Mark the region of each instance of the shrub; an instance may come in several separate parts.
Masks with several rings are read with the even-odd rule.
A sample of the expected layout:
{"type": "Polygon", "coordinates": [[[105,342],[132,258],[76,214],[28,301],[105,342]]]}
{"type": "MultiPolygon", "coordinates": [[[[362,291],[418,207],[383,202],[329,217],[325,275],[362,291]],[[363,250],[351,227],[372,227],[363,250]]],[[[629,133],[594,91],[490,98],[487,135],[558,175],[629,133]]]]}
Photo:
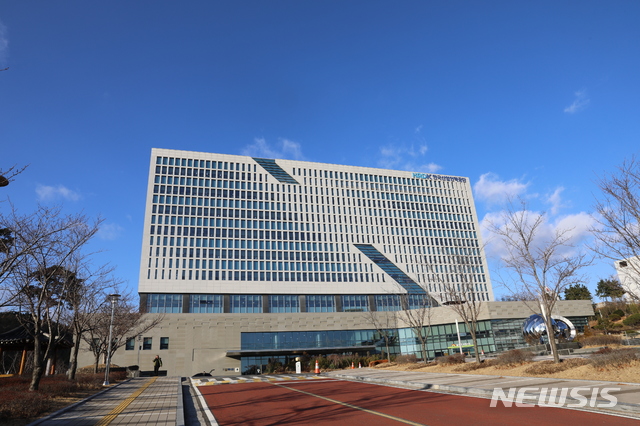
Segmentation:
{"type": "Polygon", "coordinates": [[[115,372],[111,372],[110,375],[111,381],[119,382],[120,381],[126,380],[127,377],[126,372],[127,371],[119,371],[115,372]]]}
{"type": "MultiPolygon", "coordinates": [[[[28,392],[30,381],[30,376],[17,376],[0,378],[0,424],[6,424],[5,420],[14,419],[33,419],[39,417],[54,408],[55,398],[73,396],[74,392],[89,390],[101,390],[105,374],[78,374],[75,381],[70,381],[63,375],[46,376],[41,379],[39,392],[28,392]]],[[[125,374],[121,372],[115,372],[110,376],[113,381],[124,379],[125,374]]]]}
{"type": "Polygon", "coordinates": [[[461,354],[457,353],[459,354],[441,356],[436,358],[436,362],[440,365],[447,365],[460,364],[465,363],[465,354],[461,354]]]}
{"type": "MultiPolygon", "coordinates": [[[[602,370],[614,369],[627,366],[638,360],[636,349],[618,349],[616,350],[604,351],[601,353],[595,353],[590,357],[589,361],[594,368],[602,370]]],[[[607,347],[602,349],[608,349],[607,347]]]]}
{"type": "Polygon", "coordinates": [[[466,363],[455,368],[453,371],[460,372],[473,371],[489,367],[495,365],[493,360],[486,360],[483,362],[478,363],[476,362],[466,363]]]}
{"type": "Polygon", "coordinates": [[[419,369],[425,367],[425,364],[421,363],[416,363],[414,364],[410,364],[406,366],[406,369],[411,370],[419,369]]]}
{"type": "MultiPolygon", "coordinates": [[[[350,355],[332,354],[315,358],[310,357],[307,359],[303,356],[302,363],[303,371],[314,371],[316,359],[318,362],[319,367],[322,371],[345,369],[350,369],[353,365],[356,369],[360,366],[365,367],[372,367],[379,364],[388,362],[387,356],[382,354],[360,355],[350,355]]],[[[415,355],[400,355],[391,358],[391,362],[395,365],[394,361],[398,363],[414,363],[418,361],[415,355]]],[[[422,363],[419,368],[424,366],[422,363]]],[[[293,363],[291,369],[295,366],[293,363]]]]}
{"type": "Polygon", "coordinates": [[[317,359],[320,369],[324,371],[329,370],[346,369],[351,368],[352,364],[357,368],[360,364],[362,367],[369,366],[371,362],[383,359],[386,361],[386,357],[384,357],[380,354],[376,354],[364,356],[354,355],[350,355],[330,354],[325,357],[309,358],[307,362],[305,362],[306,358],[303,358],[303,371],[313,371],[315,367],[315,362],[317,359]]]}
{"type": "Polygon", "coordinates": [[[529,351],[515,349],[503,353],[498,356],[494,361],[497,366],[505,366],[503,367],[518,365],[526,363],[531,361],[533,357],[533,353],[529,351]]]}
{"type": "Polygon", "coordinates": [[[587,360],[583,358],[573,358],[571,359],[566,359],[559,363],[556,363],[552,361],[545,361],[537,362],[533,364],[524,371],[525,373],[530,374],[540,375],[547,374],[552,374],[563,371],[573,368],[588,364],[587,360]]]}
{"type": "Polygon", "coordinates": [[[264,371],[268,374],[280,373],[284,372],[284,367],[280,361],[272,361],[267,364],[266,371],[264,371]]]}
{"type": "Polygon", "coordinates": [[[417,362],[417,358],[415,354],[411,354],[407,355],[400,355],[396,356],[395,361],[398,364],[402,364],[415,363],[417,362]]]}
{"type": "Polygon", "coordinates": [[[633,314],[629,316],[623,320],[623,324],[627,326],[634,327],[640,325],[640,313],[636,313],[638,314],[633,314]]]}
{"type": "Polygon", "coordinates": [[[97,389],[101,388],[104,380],[104,374],[98,374],[78,374],[76,377],[76,382],[79,388],[85,390],[97,389]]]}
{"type": "Polygon", "coordinates": [[[624,328],[624,325],[620,323],[615,323],[610,326],[613,328],[624,328]]]}
{"type": "Polygon", "coordinates": [[[585,346],[600,346],[616,344],[621,344],[621,339],[619,336],[609,335],[595,335],[586,337],[580,342],[585,346]]]}
{"type": "Polygon", "coordinates": [[[625,312],[621,309],[616,309],[610,314],[614,315],[618,315],[619,317],[623,317],[625,316],[625,312]]]}
{"type": "Polygon", "coordinates": [[[54,376],[49,380],[42,383],[40,387],[40,391],[48,394],[57,396],[64,397],[69,395],[78,389],[77,383],[73,381],[69,381],[65,376],[54,376]]]}
{"type": "Polygon", "coordinates": [[[48,395],[38,392],[27,392],[23,390],[21,393],[13,393],[4,391],[0,393],[0,420],[17,419],[22,419],[34,417],[51,409],[52,405],[52,400],[48,395]]]}
{"type": "Polygon", "coordinates": [[[613,313],[609,315],[608,319],[613,322],[615,321],[619,321],[622,317],[623,316],[613,313]]]}

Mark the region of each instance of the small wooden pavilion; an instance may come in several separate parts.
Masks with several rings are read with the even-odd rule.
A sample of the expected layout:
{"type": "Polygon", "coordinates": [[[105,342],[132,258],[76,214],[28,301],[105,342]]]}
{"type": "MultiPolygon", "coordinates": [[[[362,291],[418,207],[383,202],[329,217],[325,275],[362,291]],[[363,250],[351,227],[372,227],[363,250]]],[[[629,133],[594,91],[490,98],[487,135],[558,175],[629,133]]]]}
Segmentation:
{"type": "MultiPolygon", "coordinates": [[[[0,334],[0,355],[1,365],[5,367],[4,358],[5,354],[12,352],[16,352],[21,353],[19,368],[13,374],[21,375],[24,373],[28,352],[34,350],[34,333],[30,333],[27,326],[21,325],[17,327],[0,334]]],[[[61,341],[57,342],[56,346],[49,360],[46,374],[51,375],[57,373],[55,371],[59,349],[67,349],[73,346],[71,340],[64,337],[61,341]]],[[[48,334],[44,333],[38,337],[44,347],[49,344],[50,338],[48,334]]]]}

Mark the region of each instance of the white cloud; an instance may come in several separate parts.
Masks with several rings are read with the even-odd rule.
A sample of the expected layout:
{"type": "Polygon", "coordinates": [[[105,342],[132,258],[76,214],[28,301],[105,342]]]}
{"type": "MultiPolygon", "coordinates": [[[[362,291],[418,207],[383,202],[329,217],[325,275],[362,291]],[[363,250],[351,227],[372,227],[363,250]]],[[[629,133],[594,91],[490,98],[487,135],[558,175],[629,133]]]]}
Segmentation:
{"type": "Polygon", "coordinates": [[[551,208],[550,213],[555,216],[564,205],[562,203],[561,193],[564,191],[564,187],[558,187],[554,192],[554,193],[547,197],[547,203],[551,204],[551,208]]]}
{"type": "MultiPolygon", "coordinates": [[[[551,215],[544,215],[533,242],[533,247],[542,247],[554,238],[556,232],[566,232],[565,236],[568,238],[566,246],[558,251],[558,255],[573,255],[575,251],[585,246],[585,242],[592,238],[592,230],[597,224],[593,217],[584,211],[574,214],[565,215],[554,219],[551,215]]],[[[480,224],[484,241],[486,242],[486,255],[491,258],[505,258],[509,252],[500,238],[491,232],[492,227],[505,228],[505,211],[486,213],[480,224]]],[[[538,219],[544,213],[528,210],[513,212],[514,215],[525,215],[529,223],[538,219]]]]}
{"type": "Polygon", "coordinates": [[[117,224],[109,224],[103,223],[100,227],[97,234],[98,237],[104,240],[114,240],[118,239],[124,230],[124,228],[117,224]]]}
{"type": "Polygon", "coordinates": [[[69,189],[62,185],[55,186],[38,185],[36,188],[36,193],[39,201],[50,201],[62,198],[62,199],[70,201],[77,201],[81,198],[79,193],[69,189]]]}
{"type": "Polygon", "coordinates": [[[557,228],[568,230],[568,235],[572,244],[577,244],[580,242],[591,238],[592,234],[591,230],[597,227],[597,223],[593,216],[584,212],[579,212],[579,213],[562,216],[555,221],[557,228]]]}
{"type": "Polygon", "coordinates": [[[416,170],[419,172],[437,173],[437,172],[443,168],[439,165],[434,163],[429,163],[418,167],[416,170]]]}
{"type": "Polygon", "coordinates": [[[586,108],[590,104],[590,100],[587,96],[586,88],[575,92],[575,99],[572,104],[564,109],[564,113],[573,114],[582,110],[586,108]]]}
{"type": "Polygon", "coordinates": [[[505,181],[499,180],[499,176],[491,172],[481,175],[479,180],[474,185],[474,192],[477,199],[484,201],[489,204],[500,204],[505,202],[510,199],[514,199],[527,191],[529,184],[516,179],[505,181]]]}
{"type": "Polygon", "coordinates": [[[274,147],[267,143],[266,139],[262,138],[255,138],[253,143],[242,149],[242,154],[248,156],[265,158],[276,159],[304,160],[304,156],[302,153],[301,145],[299,143],[283,138],[279,138],[278,141],[277,146],[274,147]]]}
{"type": "Polygon", "coordinates": [[[279,139],[282,146],[282,151],[284,156],[286,156],[282,158],[287,158],[295,160],[303,160],[304,158],[303,153],[302,155],[301,145],[297,142],[286,139],[279,139]]]}
{"type": "Polygon", "coordinates": [[[391,145],[380,147],[380,153],[381,157],[378,161],[378,165],[383,168],[388,169],[402,170],[420,172],[435,173],[442,169],[442,166],[432,162],[428,163],[423,163],[423,157],[428,153],[428,146],[423,143],[416,145],[412,144],[407,146],[405,145],[391,145]]]}

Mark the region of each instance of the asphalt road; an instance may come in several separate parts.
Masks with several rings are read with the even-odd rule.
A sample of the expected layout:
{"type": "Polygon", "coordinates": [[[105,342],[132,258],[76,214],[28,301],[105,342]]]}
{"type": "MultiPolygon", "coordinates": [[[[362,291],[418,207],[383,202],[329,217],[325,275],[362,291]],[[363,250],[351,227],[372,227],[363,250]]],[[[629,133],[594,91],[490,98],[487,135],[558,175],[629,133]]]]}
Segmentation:
{"type": "Polygon", "coordinates": [[[356,382],[328,379],[277,382],[254,382],[208,386],[200,386],[199,389],[220,426],[239,425],[255,426],[270,425],[363,425],[371,426],[408,424],[413,425],[449,426],[454,425],[557,425],[568,426],[609,425],[613,424],[617,426],[640,425],[638,420],[568,409],[544,407],[505,407],[501,404],[492,408],[488,399],[406,389],[356,382]]]}

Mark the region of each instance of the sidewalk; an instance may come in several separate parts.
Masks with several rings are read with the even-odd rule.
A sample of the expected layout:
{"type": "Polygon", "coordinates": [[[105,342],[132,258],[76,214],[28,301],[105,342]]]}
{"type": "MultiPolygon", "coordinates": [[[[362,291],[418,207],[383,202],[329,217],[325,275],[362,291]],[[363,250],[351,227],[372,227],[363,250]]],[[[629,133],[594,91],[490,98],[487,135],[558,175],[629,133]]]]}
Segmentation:
{"type": "Polygon", "coordinates": [[[152,378],[134,378],[111,387],[95,395],[32,423],[28,426],[83,426],[134,425],[184,426],[182,386],[180,377],[154,377],[152,378]]]}
{"type": "Polygon", "coordinates": [[[508,376],[434,373],[410,371],[394,371],[382,369],[363,368],[328,372],[323,374],[330,377],[384,384],[408,388],[461,394],[480,397],[491,398],[496,388],[501,389],[507,396],[510,389],[517,389],[511,393],[516,395],[520,389],[526,388],[527,402],[536,404],[542,392],[543,401],[547,392],[551,393],[553,389],[557,389],[558,398],[562,388],[569,388],[565,404],[577,404],[585,401],[570,397],[570,392],[575,388],[583,388],[580,393],[587,401],[583,410],[622,415],[640,419],[640,384],[632,383],[530,377],[512,377],[508,376]],[[612,388],[617,389],[608,391],[608,396],[617,398],[617,404],[610,408],[599,408],[598,405],[611,405],[611,400],[600,396],[602,388],[612,388]]]}

